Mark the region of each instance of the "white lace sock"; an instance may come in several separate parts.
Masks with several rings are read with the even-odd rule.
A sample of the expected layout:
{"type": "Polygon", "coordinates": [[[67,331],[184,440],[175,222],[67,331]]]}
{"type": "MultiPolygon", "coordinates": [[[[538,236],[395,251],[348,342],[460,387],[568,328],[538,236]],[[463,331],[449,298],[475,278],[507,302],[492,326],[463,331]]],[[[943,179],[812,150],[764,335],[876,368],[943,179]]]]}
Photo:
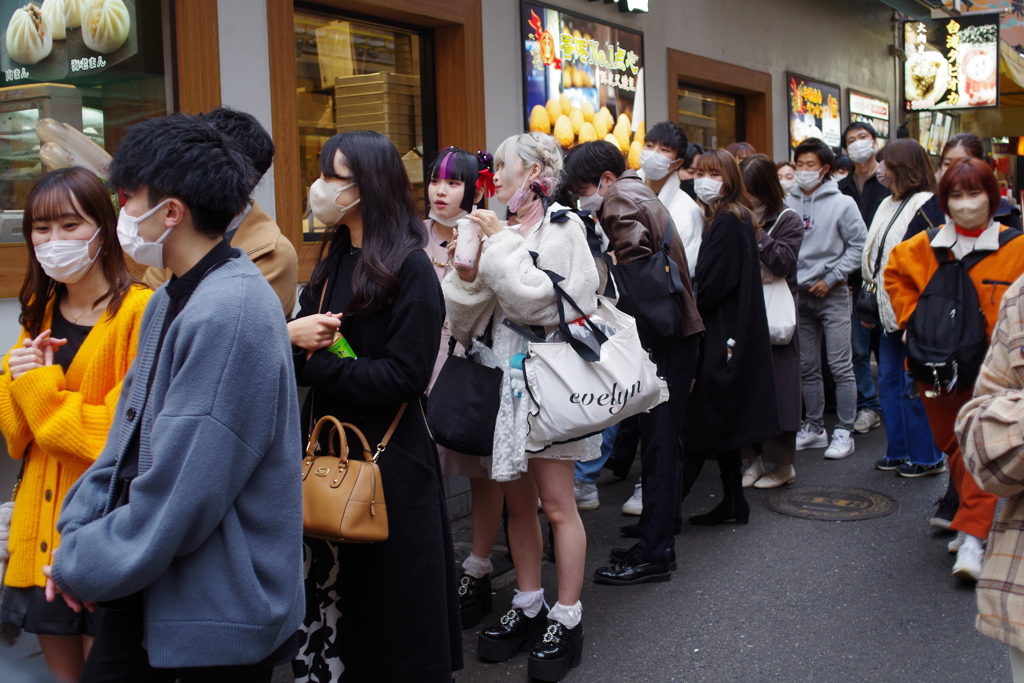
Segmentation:
{"type": "Polygon", "coordinates": [[[574,605],[566,606],[558,602],[549,611],[548,618],[556,621],[560,623],[568,629],[573,629],[580,623],[582,616],[582,606],[579,600],[574,605]]]}
{"type": "Polygon", "coordinates": [[[544,589],[542,588],[536,591],[524,592],[517,590],[516,588],[512,603],[512,607],[522,609],[525,615],[530,618],[537,616],[543,607],[549,607],[544,599],[544,589]]]}
{"type": "Polygon", "coordinates": [[[462,566],[466,574],[474,578],[478,579],[490,574],[493,570],[493,566],[490,558],[479,558],[471,553],[463,562],[462,566]]]}

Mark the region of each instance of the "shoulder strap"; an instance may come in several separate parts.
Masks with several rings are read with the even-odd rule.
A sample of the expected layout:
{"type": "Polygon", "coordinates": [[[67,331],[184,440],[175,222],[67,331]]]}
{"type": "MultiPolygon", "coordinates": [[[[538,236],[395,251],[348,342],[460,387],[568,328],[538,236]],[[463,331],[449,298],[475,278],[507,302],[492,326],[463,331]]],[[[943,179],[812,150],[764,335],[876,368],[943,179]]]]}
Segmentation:
{"type": "Polygon", "coordinates": [[[663,251],[668,255],[670,251],[671,244],[675,237],[676,231],[673,219],[669,213],[668,222],[662,244],[661,249],[663,251]]]}
{"type": "Polygon", "coordinates": [[[872,273],[872,280],[877,280],[884,254],[885,254],[885,245],[889,234],[894,224],[901,214],[903,210],[909,201],[910,197],[906,197],[898,208],[884,232],[878,248],[878,252],[872,273]]]}
{"type": "Polygon", "coordinates": [[[374,464],[384,451],[395,432],[406,409],[408,404],[404,402],[399,409],[397,414],[391,424],[378,446],[376,452],[373,457],[374,464]]]}
{"type": "Polygon", "coordinates": [[[322,313],[322,307],[329,279],[325,279],[320,298],[318,306],[317,313],[322,313]]]}
{"type": "Polygon", "coordinates": [[[769,236],[771,235],[775,228],[778,224],[779,220],[785,213],[790,212],[795,213],[793,214],[799,216],[795,210],[790,207],[786,206],[783,210],[779,212],[768,231],[766,231],[769,236]]]}
{"type": "MultiPolygon", "coordinates": [[[[961,261],[962,266],[967,270],[969,270],[986,258],[995,252],[995,250],[987,250],[983,251],[974,251],[964,257],[961,261]]],[[[1019,237],[1023,234],[1020,230],[1009,228],[1011,229],[1002,230],[999,234],[999,247],[1001,248],[1014,239],[1019,237]]]]}

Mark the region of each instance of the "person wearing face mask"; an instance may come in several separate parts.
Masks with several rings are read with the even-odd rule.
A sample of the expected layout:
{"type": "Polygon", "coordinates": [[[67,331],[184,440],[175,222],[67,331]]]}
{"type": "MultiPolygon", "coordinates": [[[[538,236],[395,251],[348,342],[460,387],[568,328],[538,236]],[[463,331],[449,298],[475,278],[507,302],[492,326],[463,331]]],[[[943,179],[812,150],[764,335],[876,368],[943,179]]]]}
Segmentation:
{"type": "Polygon", "coordinates": [[[695,201],[697,200],[696,194],[694,188],[694,180],[696,173],[696,164],[698,157],[706,151],[702,145],[690,142],[685,151],[683,164],[677,172],[681,189],[695,201]]]}
{"type": "Polygon", "coordinates": [[[795,175],[796,169],[794,164],[787,160],[777,162],[776,166],[778,179],[785,195],[790,193],[795,184],[795,175]]]}
{"type": "MultiPolygon", "coordinates": [[[[940,182],[946,170],[955,162],[964,158],[975,158],[986,162],[986,153],[981,139],[973,133],[960,133],[950,138],[944,146],[936,174],[936,182],[940,182]]],[[[908,240],[923,231],[944,225],[948,219],[939,206],[939,200],[937,195],[918,209],[907,230],[904,240],[908,240]]],[[[1022,229],[1021,210],[1002,196],[993,219],[1007,227],[1022,229]]]]}
{"type": "Polygon", "coordinates": [[[801,293],[798,310],[798,324],[805,419],[796,441],[797,450],[825,447],[824,458],[841,460],[856,450],[852,434],[856,417],[857,388],[852,362],[851,319],[851,295],[846,283],[850,273],[859,267],[866,228],[856,202],[841,193],[831,174],[836,155],[831,148],[819,139],[809,138],[796,147],[796,185],[785,200],[803,219],[805,232],[798,259],[797,282],[801,293]],[[821,345],[824,336],[827,359],[836,387],[838,421],[830,443],[824,427],[824,393],[821,345]]]}
{"type": "MultiPolygon", "coordinates": [[[[838,183],[840,191],[856,202],[866,226],[871,226],[879,207],[891,194],[884,171],[879,171],[877,134],[873,126],[864,122],[853,122],[844,130],[843,139],[845,148],[855,166],[852,172],[838,183]]],[[[854,432],[865,433],[881,425],[881,403],[871,367],[871,352],[873,348],[878,356],[878,333],[861,323],[854,310],[851,319],[852,355],[857,391],[857,413],[854,425],[854,432]]],[[[861,272],[858,268],[850,273],[848,282],[854,301],[862,285],[861,272]]]]}
{"type": "MultiPolygon", "coordinates": [[[[431,239],[416,204],[402,160],[390,139],[374,131],[341,132],[325,141],[320,153],[321,177],[310,190],[310,203],[318,219],[328,225],[309,284],[299,296],[300,312],[287,326],[293,346],[296,380],[310,389],[302,409],[302,424],[308,429],[325,414],[358,426],[371,443],[379,443],[392,428],[392,437],[378,460],[387,501],[388,539],[374,544],[341,543],[309,537],[302,539],[306,561],[306,612],[301,628],[304,643],[291,668],[299,683],[327,683],[339,680],[451,682],[453,671],[463,668],[459,587],[437,453],[418,402],[430,385],[445,321],[445,307],[436,268],[426,250],[431,239]],[[355,355],[337,355],[328,348],[339,334],[349,343],[355,355]],[[409,580],[409,567],[416,566],[415,580],[409,580]]],[[[435,201],[435,215],[443,221],[451,215],[435,201]]],[[[321,450],[330,447],[326,430],[321,433],[321,450]]]]}
{"type": "MultiPolygon", "coordinates": [[[[459,595],[462,629],[475,627],[490,610],[491,596],[490,574],[493,570],[490,555],[502,522],[503,496],[499,485],[490,476],[480,457],[459,453],[437,444],[442,475],[466,476],[470,483],[473,535],[473,548],[462,564],[462,573],[459,579],[459,595]]],[[[440,282],[453,268],[447,247],[455,237],[458,220],[464,217],[493,192],[492,157],[485,152],[474,154],[455,147],[448,147],[440,153],[428,169],[430,180],[428,187],[429,216],[424,222],[428,235],[425,248],[440,282]]],[[[441,342],[428,390],[428,396],[449,354],[450,330],[447,324],[442,328],[441,342]]]]}
{"type": "MultiPolygon", "coordinates": [[[[597,291],[604,291],[582,218],[550,199],[556,192],[563,161],[558,142],[548,134],[528,133],[507,138],[494,153],[496,196],[510,211],[508,224],[503,224],[494,212],[478,209],[468,216],[480,225],[483,237],[475,268],[450,272],[442,283],[452,336],[467,348],[476,340],[489,341],[503,372],[489,475],[500,483],[508,510],[508,532],[518,586],[509,612],[479,635],[477,654],[487,661],[503,662],[529,649],[528,675],[547,681],[560,681],[582,657],[584,631],[581,595],[585,565],[586,536],[574,496],[574,464],[600,457],[601,436],[551,446],[538,453],[527,452],[527,414],[534,404],[514,366],[528,350],[526,338],[501,322],[507,319],[523,327],[544,327],[544,337],[559,323],[558,298],[547,270],[565,278],[559,284],[587,316],[597,309],[597,291]],[[538,496],[553,532],[558,580],[557,602],[549,606],[540,580],[543,545],[537,509],[538,496]]],[[[458,238],[449,247],[450,256],[458,249],[458,238]]]]}
{"type": "Polygon", "coordinates": [[[46,602],[44,565],[49,565],[60,541],[55,522],[68,491],[103,449],[123,380],[135,356],[139,326],[151,291],[130,275],[115,231],[116,217],[109,194],[97,177],[79,167],[49,172],[38,181],[27,197],[22,228],[28,245],[29,274],[20,296],[22,331],[13,349],[4,357],[0,383],[0,425],[10,456],[22,460],[8,547],[10,554],[0,606],[0,622],[37,635],[50,673],[58,680],[78,680],[96,634],[101,612],[74,612],[64,601],[46,602]]]}
{"type": "MultiPolygon", "coordinates": [[[[951,258],[959,260],[976,251],[988,253],[968,270],[985,322],[985,331],[990,339],[1003,297],[1008,287],[1024,273],[1024,241],[1018,231],[1004,226],[993,218],[1000,204],[998,183],[991,169],[982,160],[971,157],[956,161],[944,171],[938,194],[941,211],[951,217],[941,228],[929,230],[897,245],[892,251],[884,271],[884,282],[898,329],[905,330],[929,281],[939,268],[937,253],[943,251],[951,258]]],[[[983,491],[964,465],[962,450],[954,430],[958,411],[972,399],[974,386],[955,386],[952,394],[921,383],[920,394],[935,443],[947,457],[947,465],[959,498],[959,506],[949,527],[959,535],[948,547],[957,554],[953,576],[976,582],[981,575],[984,552],[982,545],[991,530],[998,498],[994,494],[983,491]]]]}
{"type": "Polygon", "coordinates": [[[699,368],[687,405],[682,436],[686,451],[683,474],[683,497],[689,493],[708,458],[717,461],[723,489],[722,501],[709,512],[689,518],[690,525],[748,524],[750,508],[743,495],[741,454],[761,443],[781,437],[782,431],[763,288],[758,243],[763,236],[736,159],[724,150],[714,150],[702,156],[698,164],[697,190],[706,207],[707,224],[694,280],[694,294],[706,331],[702,340],[699,368]]]}
{"type": "MultiPolygon", "coordinates": [[[[638,417],[640,439],[643,498],[639,523],[622,527],[623,534],[640,539],[632,548],[613,548],[610,553],[612,565],[598,569],[594,576],[598,582],[613,585],[630,585],[653,581],[668,581],[675,563],[674,537],[680,522],[681,468],[682,452],[679,439],[689,394],[688,388],[695,374],[703,326],[693,297],[686,254],[678,235],[671,240],[669,255],[678,268],[682,287],[676,298],[679,334],[668,339],[650,338],[643,329],[640,334],[641,344],[650,351],[661,376],[667,379],[670,389],[669,401],[638,417]]],[[[576,146],[567,157],[563,181],[584,199],[596,206],[597,215],[610,241],[609,249],[619,264],[643,260],[660,250],[673,221],[667,208],[635,172],[626,169],[623,156],[615,146],[605,141],[595,141],[576,146]]],[[[635,307],[642,306],[642,300],[629,303],[635,307]]]]}
{"type": "MultiPolygon", "coordinates": [[[[795,302],[800,301],[797,286],[797,260],[804,233],[803,223],[797,213],[785,205],[784,196],[774,164],[765,155],[755,155],[745,159],[740,165],[745,186],[754,204],[754,215],[761,223],[758,245],[763,283],[771,283],[774,278],[784,277],[795,302]]],[[[802,420],[799,336],[795,333],[789,344],[771,345],[772,363],[782,434],[743,449],[748,465],[743,475],[742,486],[763,489],[778,487],[795,482],[796,435],[802,420]],[[774,465],[774,469],[766,472],[764,463],[774,465]]]]}
{"type": "MultiPolygon", "coordinates": [[[[295,248],[283,234],[274,219],[269,216],[256,201],[250,201],[240,213],[233,218],[225,234],[226,239],[234,246],[242,249],[260,270],[279,298],[286,318],[291,318],[295,308],[298,271],[298,260],[295,248]]],[[[221,106],[196,117],[213,126],[236,143],[251,162],[255,170],[251,183],[254,190],[273,163],[275,151],[273,141],[270,135],[251,114],[221,106]]],[[[155,290],[174,275],[170,270],[149,267],[143,277],[144,282],[155,290]]]]}
{"type": "Polygon", "coordinates": [[[855,165],[853,161],[843,153],[836,158],[836,170],[834,174],[834,179],[839,182],[848,177],[850,173],[854,171],[855,165]]]}
{"type": "Polygon", "coordinates": [[[279,300],[256,266],[223,238],[227,226],[248,202],[254,170],[250,161],[217,129],[188,115],[173,114],[146,120],[128,128],[112,160],[108,180],[122,202],[117,229],[123,249],[139,264],[171,269],[175,277],[151,296],[138,335],[138,354],[120,392],[108,396],[102,410],[113,417],[109,438],[93,465],[68,493],[57,526],[62,541],[44,572],[48,599],[61,600],[77,611],[110,602],[81,675],[82,682],[142,680],[270,680],[275,666],[286,663],[298,648],[297,630],[302,621],[302,485],[295,472],[301,436],[291,350],[279,300]]]}

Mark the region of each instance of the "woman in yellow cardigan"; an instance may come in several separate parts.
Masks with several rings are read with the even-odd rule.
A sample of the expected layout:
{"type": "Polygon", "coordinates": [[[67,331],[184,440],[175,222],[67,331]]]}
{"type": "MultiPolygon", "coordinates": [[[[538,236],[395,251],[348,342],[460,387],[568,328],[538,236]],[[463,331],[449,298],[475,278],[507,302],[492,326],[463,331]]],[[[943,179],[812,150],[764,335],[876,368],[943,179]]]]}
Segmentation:
{"type": "Polygon", "coordinates": [[[105,443],[124,377],[136,354],[138,329],[151,292],[129,275],[116,230],[116,217],[111,197],[97,177],[80,168],[50,172],[38,182],[27,198],[23,227],[29,249],[29,271],[20,293],[22,334],[14,348],[3,360],[0,378],[0,427],[12,457],[23,461],[10,530],[9,559],[0,606],[0,622],[37,634],[50,672],[61,681],[77,681],[94,635],[96,615],[85,611],[76,614],[61,600],[46,602],[42,566],[50,564],[59,539],[55,526],[65,494],[97,457],[105,443]]]}

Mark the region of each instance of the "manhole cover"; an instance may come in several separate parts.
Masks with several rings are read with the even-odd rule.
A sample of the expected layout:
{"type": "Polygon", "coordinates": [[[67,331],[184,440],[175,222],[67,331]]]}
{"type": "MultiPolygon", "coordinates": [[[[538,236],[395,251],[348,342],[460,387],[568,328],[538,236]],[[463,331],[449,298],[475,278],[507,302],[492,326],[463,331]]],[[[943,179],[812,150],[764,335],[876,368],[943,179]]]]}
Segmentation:
{"type": "Polygon", "coordinates": [[[855,521],[886,516],[898,510],[899,506],[897,501],[880,493],[864,489],[831,487],[825,486],[805,486],[790,488],[767,497],[764,501],[765,506],[778,513],[802,518],[829,521],[855,521]]]}

